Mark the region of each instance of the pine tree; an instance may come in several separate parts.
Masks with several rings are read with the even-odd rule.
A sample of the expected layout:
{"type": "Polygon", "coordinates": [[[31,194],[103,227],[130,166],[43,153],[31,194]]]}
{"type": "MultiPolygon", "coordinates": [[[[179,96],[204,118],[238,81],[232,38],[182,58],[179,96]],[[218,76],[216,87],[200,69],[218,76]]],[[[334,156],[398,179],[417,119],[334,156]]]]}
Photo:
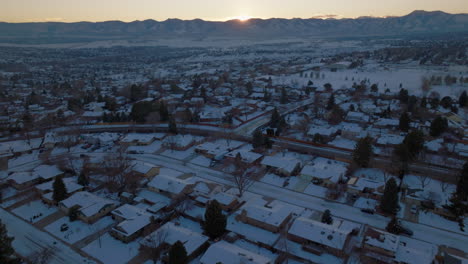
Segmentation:
{"type": "Polygon", "coordinates": [[[380,208],[385,212],[390,214],[394,214],[397,212],[398,208],[398,187],[396,182],[394,178],[390,178],[387,182],[385,186],[384,192],[380,202],[380,208]]]}
{"type": "Polygon", "coordinates": [[[275,108],[272,113],[270,121],[270,127],[274,128],[278,128],[278,127],[281,117],[277,109],[278,108],[275,108]]]}
{"type": "Polygon", "coordinates": [[[401,89],[399,93],[399,96],[398,97],[401,103],[407,103],[409,99],[409,95],[408,90],[404,89],[401,89]]]}
{"type": "Polygon", "coordinates": [[[467,201],[468,199],[468,162],[466,162],[462,168],[462,169],[458,178],[457,186],[456,188],[456,192],[462,201],[467,201]]]}
{"type": "Polygon", "coordinates": [[[367,136],[367,137],[360,139],[356,145],[354,150],[352,154],[353,160],[357,165],[363,168],[369,167],[368,166],[371,158],[373,154],[372,139],[371,137],[367,136]]]}
{"type": "Polygon", "coordinates": [[[333,94],[332,93],[328,100],[326,108],[328,110],[332,110],[335,105],[335,98],[333,94]]]}
{"type": "Polygon", "coordinates": [[[281,91],[280,103],[283,104],[289,103],[288,102],[288,96],[285,88],[283,87],[281,91]]]}
{"type": "Polygon", "coordinates": [[[413,131],[406,135],[405,140],[404,138],[403,143],[407,146],[410,156],[411,159],[415,159],[424,148],[424,133],[419,130],[415,130],[417,131],[413,131]]]}
{"type": "Polygon", "coordinates": [[[209,202],[205,212],[204,219],[203,227],[208,236],[213,239],[217,238],[222,235],[225,231],[226,226],[227,222],[226,217],[222,212],[221,206],[217,200],[212,200],[214,201],[209,202]]]}
{"type": "Polygon", "coordinates": [[[262,132],[260,129],[256,129],[253,134],[252,145],[254,149],[256,149],[261,147],[265,144],[264,143],[265,140],[262,132]]]}
{"type": "Polygon", "coordinates": [[[89,185],[89,181],[87,176],[85,172],[82,170],[78,178],[77,183],[83,186],[87,186],[89,185]]]}
{"type": "Polygon", "coordinates": [[[13,237],[9,237],[8,234],[6,227],[1,221],[1,218],[0,221],[0,263],[5,264],[18,264],[22,262],[14,256],[14,250],[11,244],[14,239],[13,237]]]}
{"type": "Polygon", "coordinates": [[[172,116],[169,118],[169,122],[168,127],[169,133],[175,134],[179,134],[178,133],[177,125],[175,120],[172,116]]]}
{"type": "Polygon", "coordinates": [[[333,222],[333,218],[332,218],[330,210],[327,209],[323,214],[321,220],[322,223],[327,223],[325,224],[331,225],[333,222]]]}
{"type": "Polygon", "coordinates": [[[168,121],[169,117],[169,114],[167,106],[164,102],[165,101],[161,101],[159,105],[159,109],[160,119],[163,123],[164,122],[168,121]]]}
{"type": "Polygon", "coordinates": [[[181,241],[178,241],[172,245],[169,251],[169,259],[168,263],[171,264],[184,264],[188,263],[187,252],[184,245],[181,241]]]}
{"type": "Polygon", "coordinates": [[[462,91],[464,92],[460,95],[459,100],[459,106],[462,108],[468,106],[468,96],[466,91],[462,91]]]}
{"type": "Polygon", "coordinates": [[[427,108],[427,98],[425,97],[423,97],[421,101],[420,106],[422,108],[427,108]]]}
{"type": "Polygon", "coordinates": [[[399,127],[401,131],[408,132],[408,131],[410,127],[410,121],[411,121],[409,116],[407,112],[405,112],[400,116],[399,123],[399,127]]]}
{"type": "Polygon", "coordinates": [[[56,177],[53,184],[53,197],[54,201],[59,202],[65,199],[67,195],[67,192],[66,187],[63,181],[62,177],[56,177]]]}
{"type": "Polygon", "coordinates": [[[437,137],[444,133],[448,127],[448,122],[445,118],[438,116],[431,122],[430,131],[430,135],[434,137],[437,137]]]}
{"type": "Polygon", "coordinates": [[[394,216],[388,224],[387,223],[386,229],[389,233],[398,234],[399,234],[400,230],[397,220],[394,216]]]}

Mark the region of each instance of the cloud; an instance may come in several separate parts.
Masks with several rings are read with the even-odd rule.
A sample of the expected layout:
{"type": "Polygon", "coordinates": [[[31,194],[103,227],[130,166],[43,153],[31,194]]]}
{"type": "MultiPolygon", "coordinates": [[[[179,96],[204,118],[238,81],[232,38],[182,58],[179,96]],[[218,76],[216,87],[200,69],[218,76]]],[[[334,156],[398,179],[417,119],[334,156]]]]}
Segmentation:
{"type": "Polygon", "coordinates": [[[340,18],[340,16],[335,14],[318,14],[314,15],[310,18],[317,19],[336,19],[340,18]]]}
{"type": "Polygon", "coordinates": [[[56,17],[58,18],[46,18],[41,21],[45,22],[64,22],[65,20],[66,19],[62,18],[56,17]]]}

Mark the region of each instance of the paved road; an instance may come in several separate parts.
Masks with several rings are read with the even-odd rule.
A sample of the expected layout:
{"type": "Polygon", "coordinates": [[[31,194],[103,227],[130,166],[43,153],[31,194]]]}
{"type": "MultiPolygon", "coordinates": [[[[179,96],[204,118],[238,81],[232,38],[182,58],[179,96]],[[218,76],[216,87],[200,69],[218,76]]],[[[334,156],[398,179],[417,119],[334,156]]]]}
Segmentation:
{"type": "Polygon", "coordinates": [[[7,227],[9,235],[15,237],[15,239],[12,244],[15,250],[19,255],[27,257],[36,252],[38,252],[46,248],[52,249],[52,255],[47,264],[93,264],[98,262],[82,256],[77,252],[57,239],[54,238],[45,232],[41,231],[30,224],[2,209],[0,209],[0,219],[7,227]]]}

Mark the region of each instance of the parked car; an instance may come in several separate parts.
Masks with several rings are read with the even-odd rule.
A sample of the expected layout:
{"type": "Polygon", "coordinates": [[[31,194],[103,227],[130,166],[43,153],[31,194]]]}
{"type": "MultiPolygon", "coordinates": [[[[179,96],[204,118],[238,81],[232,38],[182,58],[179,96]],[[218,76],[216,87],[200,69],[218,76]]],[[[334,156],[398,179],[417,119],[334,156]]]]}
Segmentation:
{"type": "Polygon", "coordinates": [[[316,185],[319,185],[323,183],[323,180],[322,179],[318,179],[314,178],[313,180],[312,178],[312,183],[316,185]]]}
{"type": "Polygon", "coordinates": [[[412,214],[416,214],[417,212],[417,206],[416,205],[412,205],[410,211],[412,214]]]}
{"type": "Polygon", "coordinates": [[[421,205],[423,208],[432,210],[435,209],[435,205],[433,201],[427,200],[424,201],[423,202],[422,200],[421,205]]]}
{"type": "Polygon", "coordinates": [[[365,208],[361,209],[362,212],[370,214],[374,214],[376,212],[372,209],[368,208],[365,208]]]}

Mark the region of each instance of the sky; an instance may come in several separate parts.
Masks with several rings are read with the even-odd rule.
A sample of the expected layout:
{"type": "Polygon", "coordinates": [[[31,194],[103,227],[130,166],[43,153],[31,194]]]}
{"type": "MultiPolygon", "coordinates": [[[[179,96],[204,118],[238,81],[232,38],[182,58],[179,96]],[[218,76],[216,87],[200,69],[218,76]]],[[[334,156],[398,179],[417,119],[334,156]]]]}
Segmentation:
{"type": "Polygon", "coordinates": [[[0,21],[9,22],[34,22],[57,21],[66,22],[89,21],[104,21],[113,20],[130,21],[151,19],[162,21],[169,18],[190,19],[200,18],[205,20],[222,21],[239,18],[246,19],[253,17],[258,18],[305,18],[318,17],[353,18],[361,16],[400,16],[405,15],[415,10],[423,10],[430,11],[439,10],[451,13],[468,13],[468,7],[467,0],[332,0],[0,0],[0,21]]]}

